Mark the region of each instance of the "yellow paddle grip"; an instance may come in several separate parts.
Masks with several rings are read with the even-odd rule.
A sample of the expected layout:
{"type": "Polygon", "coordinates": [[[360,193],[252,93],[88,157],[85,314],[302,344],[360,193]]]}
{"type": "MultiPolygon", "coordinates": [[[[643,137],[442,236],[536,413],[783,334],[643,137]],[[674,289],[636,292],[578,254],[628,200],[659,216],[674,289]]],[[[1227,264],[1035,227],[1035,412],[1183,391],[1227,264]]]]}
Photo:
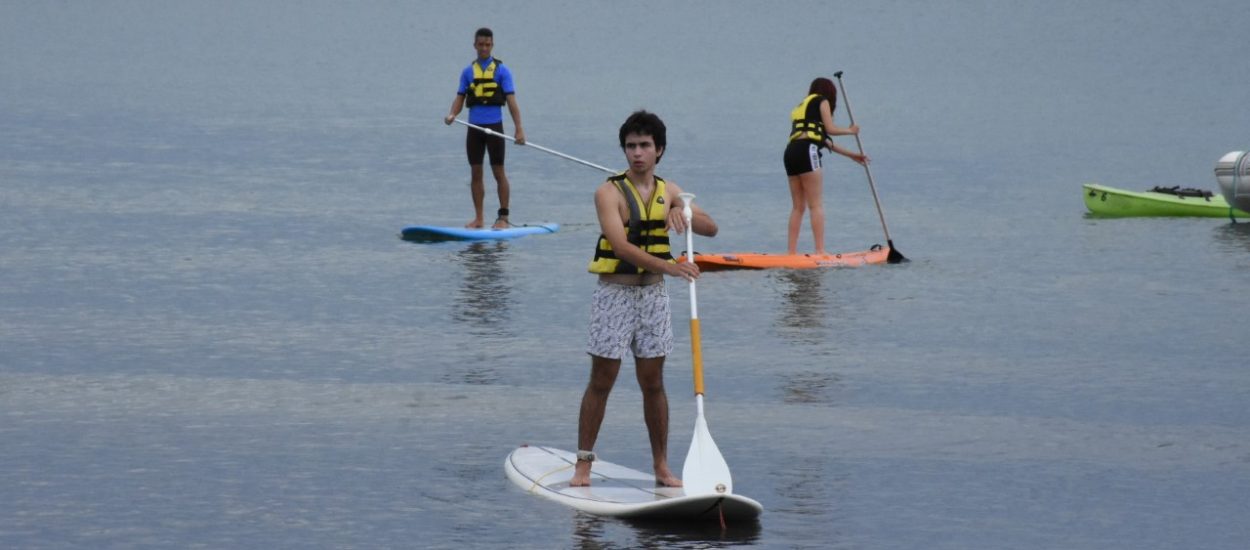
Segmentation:
{"type": "Polygon", "coordinates": [[[701,342],[699,321],[698,317],[690,319],[693,366],[693,378],[695,395],[704,394],[704,389],[702,365],[701,342]]]}

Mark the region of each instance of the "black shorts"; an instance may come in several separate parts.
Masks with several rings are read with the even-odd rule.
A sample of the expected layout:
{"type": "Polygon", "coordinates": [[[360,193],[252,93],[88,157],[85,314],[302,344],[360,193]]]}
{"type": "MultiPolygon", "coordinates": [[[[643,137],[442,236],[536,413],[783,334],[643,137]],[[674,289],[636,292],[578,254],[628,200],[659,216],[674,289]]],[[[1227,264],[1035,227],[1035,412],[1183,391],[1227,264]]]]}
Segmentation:
{"type": "MultiPolygon", "coordinates": [[[[490,135],[474,128],[468,128],[465,144],[469,165],[482,165],[486,152],[489,152],[491,166],[504,165],[505,153],[504,139],[498,136],[490,135]]],[[[485,124],[479,126],[493,130],[502,134],[504,129],[502,122],[494,124],[485,124]]]]}
{"type": "Polygon", "coordinates": [[[821,157],[820,146],[812,141],[803,140],[790,142],[785,149],[783,160],[787,176],[795,176],[822,169],[821,157]]]}

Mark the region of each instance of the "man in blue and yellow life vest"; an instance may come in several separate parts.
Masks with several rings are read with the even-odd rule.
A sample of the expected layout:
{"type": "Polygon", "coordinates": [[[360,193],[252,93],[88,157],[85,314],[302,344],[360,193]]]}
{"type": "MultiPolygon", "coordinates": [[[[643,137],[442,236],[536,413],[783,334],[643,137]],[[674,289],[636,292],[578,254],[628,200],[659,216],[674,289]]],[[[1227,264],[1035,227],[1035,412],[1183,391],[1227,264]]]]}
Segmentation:
{"type": "Polygon", "coordinates": [[[668,295],[662,276],[666,275],[693,280],[700,274],[695,262],[676,263],[671,255],[668,232],[684,233],[687,229],[704,236],[714,236],[719,228],[709,215],[694,204],[691,227],[686,227],[680,187],[655,175],[655,168],[666,148],[666,128],[658,116],[645,111],[634,112],[620,128],[619,139],[630,169],[610,178],[596,189],[595,202],[601,232],[588,270],[599,277],[593,300],[587,351],[591,358],[591,374],[581,402],[578,430],[578,459],[570,485],[589,486],[595,445],[608,400],[625,354],[634,355],[638,383],[642,392],[645,423],[649,432],[656,483],[666,486],[681,486],[681,482],[667,464],[668,405],[663,383],[663,362],[674,346],[668,295]]]}
{"type": "MultiPolygon", "coordinates": [[[[503,133],[502,105],[507,105],[515,128],[515,137],[517,145],[524,145],[525,139],[511,72],[499,59],[492,56],[493,36],[491,29],[483,27],[476,31],[474,45],[478,57],[462,71],[459,87],[449,113],[445,118],[445,124],[451,125],[466,104],[469,108],[469,123],[503,133]]],[[[499,229],[509,227],[510,185],[504,169],[505,149],[503,138],[469,127],[466,136],[466,151],[471,169],[471,190],[475,211],[475,218],[467,224],[467,228],[482,228],[484,224],[484,178],[482,165],[485,155],[489,153],[491,169],[497,185],[499,208],[493,227],[499,229]]]]}

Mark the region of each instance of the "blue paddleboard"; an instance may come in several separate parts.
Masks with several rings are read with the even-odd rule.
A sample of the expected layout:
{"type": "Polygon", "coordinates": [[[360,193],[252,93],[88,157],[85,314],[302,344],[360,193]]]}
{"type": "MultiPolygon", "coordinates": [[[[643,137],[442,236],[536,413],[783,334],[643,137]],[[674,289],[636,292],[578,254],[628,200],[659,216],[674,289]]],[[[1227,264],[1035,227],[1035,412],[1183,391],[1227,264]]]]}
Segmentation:
{"type": "Polygon", "coordinates": [[[401,238],[405,240],[419,242],[463,241],[482,240],[502,240],[511,239],[528,235],[554,233],[560,228],[558,223],[514,226],[502,229],[471,229],[462,227],[417,225],[403,228],[401,238]]]}

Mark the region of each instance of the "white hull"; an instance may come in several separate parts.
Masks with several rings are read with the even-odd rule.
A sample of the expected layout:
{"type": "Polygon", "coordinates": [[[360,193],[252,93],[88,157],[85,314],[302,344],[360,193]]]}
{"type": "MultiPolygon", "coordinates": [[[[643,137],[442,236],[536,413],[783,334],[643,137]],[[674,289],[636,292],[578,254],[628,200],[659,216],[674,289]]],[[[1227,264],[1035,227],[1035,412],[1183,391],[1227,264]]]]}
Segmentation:
{"type": "Polygon", "coordinates": [[[1215,169],[1215,174],[1225,200],[1231,205],[1243,211],[1250,211],[1250,152],[1234,151],[1224,155],[1218,162],[1215,169]]]}
{"type": "Polygon", "coordinates": [[[507,477],[519,487],[531,493],[592,514],[625,518],[684,521],[717,519],[722,516],[727,520],[756,519],[762,511],[762,505],[752,499],[732,493],[695,495],[686,495],[682,488],[656,487],[654,475],[597,459],[592,466],[591,487],[574,487],[569,485],[576,460],[575,454],[564,450],[538,446],[522,446],[508,455],[504,464],[507,477]]]}

